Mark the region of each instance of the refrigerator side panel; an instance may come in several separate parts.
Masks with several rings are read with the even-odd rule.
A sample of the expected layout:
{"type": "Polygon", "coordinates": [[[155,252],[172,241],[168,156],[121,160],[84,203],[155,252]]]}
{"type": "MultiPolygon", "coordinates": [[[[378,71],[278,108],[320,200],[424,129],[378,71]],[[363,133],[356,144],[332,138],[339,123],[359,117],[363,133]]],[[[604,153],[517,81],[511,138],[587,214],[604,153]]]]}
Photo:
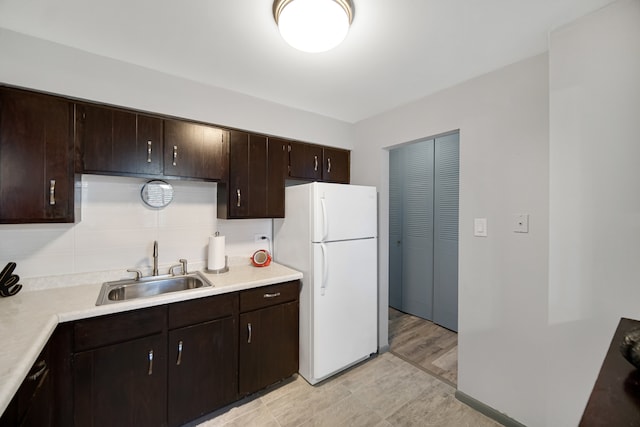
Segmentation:
{"type": "Polygon", "coordinates": [[[377,193],[374,187],[327,183],[313,183],[313,187],[314,212],[316,220],[314,220],[312,242],[347,240],[373,237],[377,237],[377,193]]]}
{"type": "Polygon", "coordinates": [[[313,305],[313,323],[314,345],[312,357],[313,361],[313,378],[304,377],[312,384],[328,377],[368,357],[377,351],[377,238],[314,244],[313,245],[314,272],[313,305]],[[328,264],[329,268],[325,268],[325,260],[328,264]]]}
{"type": "Polygon", "coordinates": [[[313,273],[311,237],[311,203],[310,199],[311,193],[309,185],[298,185],[300,186],[287,187],[285,193],[285,219],[274,219],[273,241],[274,261],[299,271],[304,275],[301,281],[299,329],[299,371],[305,378],[311,375],[313,339],[311,331],[311,321],[313,314],[312,301],[313,273]]]}

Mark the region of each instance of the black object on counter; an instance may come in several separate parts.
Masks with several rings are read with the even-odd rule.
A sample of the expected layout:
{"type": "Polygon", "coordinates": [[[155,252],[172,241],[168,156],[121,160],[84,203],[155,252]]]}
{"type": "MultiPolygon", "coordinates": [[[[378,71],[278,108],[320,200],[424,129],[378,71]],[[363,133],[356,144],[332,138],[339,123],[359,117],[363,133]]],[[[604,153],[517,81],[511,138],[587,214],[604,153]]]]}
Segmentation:
{"type": "Polygon", "coordinates": [[[634,340],[633,330],[640,329],[640,321],[625,318],[621,318],[613,337],[579,425],[581,427],[639,426],[640,426],[640,372],[627,359],[627,355],[633,354],[632,345],[628,346],[624,344],[626,337],[630,334],[634,340]],[[624,350],[621,349],[620,343],[623,343],[624,350]]]}
{"type": "Polygon", "coordinates": [[[640,368],[640,328],[635,328],[625,333],[622,342],[620,346],[620,350],[623,356],[632,364],[637,368],[640,368]]]}
{"type": "Polygon", "coordinates": [[[9,262],[5,267],[0,274],[0,296],[5,297],[12,296],[18,293],[22,289],[22,285],[18,284],[18,282],[20,279],[18,275],[12,274],[16,267],[16,262],[9,262]]]}

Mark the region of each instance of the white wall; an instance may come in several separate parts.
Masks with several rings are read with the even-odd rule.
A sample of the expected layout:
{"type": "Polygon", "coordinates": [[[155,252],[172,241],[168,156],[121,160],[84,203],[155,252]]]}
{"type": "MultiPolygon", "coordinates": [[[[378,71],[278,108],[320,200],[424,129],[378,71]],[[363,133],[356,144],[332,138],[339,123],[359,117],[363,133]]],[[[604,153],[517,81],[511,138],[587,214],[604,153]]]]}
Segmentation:
{"type": "Polygon", "coordinates": [[[150,209],[140,200],[140,190],[146,179],[87,175],[83,175],[81,185],[77,190],[80,199],[76,204],[82,220],[75,224],[54,224],[0,225],[0,259],[3,264],[11,260],[18,264],[17,272],[28,289],[38,288],[28,279],[61,275],[114,271],[113,279],[133,276],[124,271],[129,268],[143,269],[147,275],[152,262],[151,256],[154,239],[159,242],[159,262],[162,273],[181,258],[187,259],[191,265],[205,265],[208,237],[218,230],[225,237],[228,257],[246,257],[247,263],[252,252],[267,246],[253,242],[253,234],[265,234],[271,236],[271,220],[264,219],[246,220],[216,220],[216,183],[174,181],[174,200],[164,209],[150,209]]]}
{"type": "Polygon", "coordinates": [[[0,28],[0,83],[15,85],[73,97],[170,115],[289,138],[332,146],[347,148],[352,146],[352,127],[348,123],[287,107],[220,88],[213,87],[57,44],[0,28]]]}
{"type": "MultiPolygon", "coordinates": [[[[249,257],[255,248],[253,234],[271,234],[271,220],[216,220],[216,185],[211,183],[176,182],[176,200],[166,209],[157,212],[145,208],[139,200],[140,187],[145,180],[129,178],[87,176],[83,178],[82,198],[75,205],[82,210],[82,221],[75,225],[0,225],[0,262],[16,261],[18,265],[16,272],[23,278],[119,269],[148,265],[153,240],[160,241],[160,263],[172,264],[179,258],[186,258],[193,262],[204,261],[207,236],[218,230],[227,237],[228,255],[249,257]]],[[[0,28],[0,83],[39,90],[71,97],[122,106],[332,146],[351,148],[353,140],[352,125],[222,89],[212,87],[10,31],[0,28]]]]}
{"type": "MultiPolygon", "coordinates": [[[[380,249],[381,317],[386,317],[388,290],[388,147],[460,128],[459,309],[459,390],[510,416],[528,424],[536,420],[541,409],[530,403],[544,398],[540,374],[546,368],[537,350],[546,317],[546,304],[548,213],[548,99],[547,56],[541,55],[483,76],[356,125],[357,140],[353,154],[352,174],[354,182],[378,185],[380,189],[380,249]],[[516,213],[528,213],[530,217],[530,233],[521,235],[511,231],[516,213]],[[488,238],[473,237],[473,219],[477,217],[488,217],[488,238]]],[[[386,341],[387,325],[381,322],[380,339],[386,341]]]]}
{"type": "Polygon", "coordinates": [[[621,0],[601,10],[552,33],[550,39],[550,229],[548,325],[551,332],[550,376],[558,379],[558,385],[549,393],[548,412],[561,425],[576,424],[587,400],[620,317],[640,318],[640,97],[640,0],[621,0]]]}

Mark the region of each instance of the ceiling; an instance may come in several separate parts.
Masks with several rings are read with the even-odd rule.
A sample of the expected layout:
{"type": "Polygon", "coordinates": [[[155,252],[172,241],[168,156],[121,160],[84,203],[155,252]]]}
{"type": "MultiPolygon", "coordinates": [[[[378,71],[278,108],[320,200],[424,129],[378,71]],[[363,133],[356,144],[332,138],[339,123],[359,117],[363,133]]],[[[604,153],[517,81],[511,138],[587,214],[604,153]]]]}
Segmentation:
{"type": "Polygon", "coordinates": [[[614,0],[355,0],[355,18],[346,40],[333,51],[313,54],[300,52],[288,46],[280,37],[272,15],[272,0],[55,0],[0,0],[0,27],[214,86],[223,88],[352,123],[389,110],[492,70],[546,51],[549,31],[605,5],[614,0]]]}

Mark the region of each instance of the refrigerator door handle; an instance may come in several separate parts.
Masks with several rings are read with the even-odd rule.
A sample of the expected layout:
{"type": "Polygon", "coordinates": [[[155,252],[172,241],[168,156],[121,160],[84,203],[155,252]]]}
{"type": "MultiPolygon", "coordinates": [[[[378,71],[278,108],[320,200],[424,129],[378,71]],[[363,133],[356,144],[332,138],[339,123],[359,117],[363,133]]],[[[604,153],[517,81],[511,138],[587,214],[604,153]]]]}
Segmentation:
{"type": "Polygon", "coordinates": [[[328,229],[328,220],[326,206],[325,198],[323,197],[324,198],[320,198],[321,208],[322,209],[323,227],[322,241],[324,241],[327,239],[328,229]]]}
{"type": "Polygon", "coordinates": [[[328,275],[327,249],[326,245],[322,242],[320,245],[322,253],[322,274],[320,290],[321,290],[321,296],[324,296],[325,292],[328,275]]]}

